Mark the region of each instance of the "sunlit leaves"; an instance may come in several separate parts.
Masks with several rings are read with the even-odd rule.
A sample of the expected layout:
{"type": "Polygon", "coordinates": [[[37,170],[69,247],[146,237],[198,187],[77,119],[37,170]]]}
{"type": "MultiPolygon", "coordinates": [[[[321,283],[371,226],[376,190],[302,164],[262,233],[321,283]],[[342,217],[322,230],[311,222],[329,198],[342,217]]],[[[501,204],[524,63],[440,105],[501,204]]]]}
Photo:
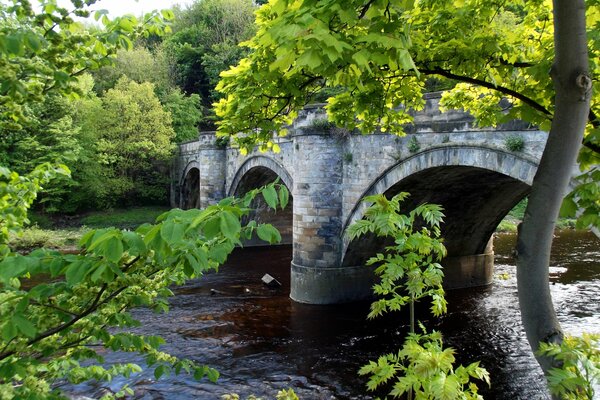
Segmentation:
{"type": "MultiPolygon", "coordinates": [[[[107,368],[94,364],[102,361],[102,349],[140,353],[157,378],[170,374],[188,373],[199,379],[206,378],[215,382],[219,372],[190,360],[180,359],[160,350],[164,340],[158,337],[140,335],[110,327],[125,328],[139,326],[139,322],[127,311],[133,307],[144,306],[158,312],[168,312],[168,300],[173,294],[169,287],[218,268],[243,238],[249,238],[254,234],[272,244],[282,239],[279,232],[270,224],[242,223],[251,211],[247,206],[258,196],[268,195],[274,209],[284,205],[287,199],[287,190],[277,182],[264,188],[252,190],[241,199],[228,198],[203,210],[175,210],[162,214],[155,224],[146,224],[133,231],[123,231],[112,228],[90,231],[81,238],[79,254],[61,254],[55,251],[37,250],[27,255],[12,254],[8,248],[0,261],[0,360],[0,377],[5,383],[2,394],[23,399],[25,393],[35,393],[35,398],[46,398],[51,384],[58,379],[66,379],[76,383],[91,379],[110,380],[119,375],[127,376],[142,369],[134,364],[117,364],[107,368]],[[23,291],[21,281],[29,282],[30,278],[44,281],[23,291]],[[44,359],[36,360],[41,353],[44,359]],[[43,383],[33,385],[34,380],[43,383]]],[[[31,180],[54,176],[57,172],[47,166],[36,171],[29,177],[21,177],[7,170],[0,170],[4,190],[3,205],[8,210],[13,206],[11,193],[20,193],[27,199],[34,198],[39,185],[31,180]]],[[[11,214],[14,219],[12,227],[17,227],[24,221],[11,214]]]]}
{"type": "MultiPolygon", "coordinates": [[[[355,240],[368,233],[381,237],[392,237],[395,243],[385,248],[385,253],[378,253],[367,261],[367,266],[375,266],[375,273],[381,279],[372,289],[378,299],[372,303],[368,318],[373,318],[389,312],[398,311],[405,306],[427,297],[431,297],[431,311],[434,316],[439,316],[447,312],[447,305],[442,287],[443,271],[439,261],[447,254],[439,234],[444,215],[440,206],[433,204],[421,204],[406,214],[400,214],[402,202],[410,195],[403,192],[391,198],[380,195],[367,196],[362,201],[370,204],[364,214],[364,218],[352,224],[347,232],[350,239],[355,240]]],[[[427,335],[423,326],[424,335],[411,333],[399,353],[380,356],[377,362],[371,361],[360,369],[359,374],[370,376],[366,387],[372,391],[392,380],[395,382],[389,396],[400,397],[410,392],[418,399],[480,399],[476,385],[469,382],[471,378],[481,379],[489,384],[489,377],[486,370],[474,363],[466,367],[460,366],[454,371],[454,350],[450,348],[443,349],[441,336],[437,331],[427,335]]],[[[411,321],[415,318],[411,306],[411,321]]]]}
{"type": "Polygon", "coordinates": [[[0,166],[0,261],[8,253],[7,245],[9,232],[18,233],[24,224],[28,222],[27,215],[27,211],[37,196],[38,191],[47,183],[52,179],[60,175],[69,175],[70,171],[65,165],[53,165],[45,162],[26,175],[21,175],[0,166]]]}
{"type": "Polygon", "coordinates": [[[551,392],[564,400],[587,399],[595,399],[595,391],[600,383],[600,335],[584,333],[581,337],[566,336],[561,344],[549,343],[541,343],[538,351],[539,355],[554,358],[563,367],[550,369],[547,377],[551,392]]]}
{"type": "Polygon", "coordinates": [[[370,376],[366,387],[372,391],[394,379],[394,385],[389,394],[393,397],[400,397],[412,391],[415,399],[483,399],[478,394],[476,385],[469,382],[471,378],[481,379],[489,385],[489,376],[486,370],[480,367],[478,362],[465,366],[458,366],[455,370],[453,366],[455,360],[453,348],[444,348],[441,335],[435,331],[428,334],[410,334],[398,353],[381,356],[376,362],[371,361],[360,369],[359,374],[370,376]]]}
{"type": "Polygon", "coordinates": [[[446,311],[446,306],[442,284],[443,273],[441,265],[437,262],[447,254],[441,239],[439,226],[444,221],[441,206],[429,204],[420,205],[405,215],[401,213],[401,202],[408,197],[408,193],[400,193],[390,199],[382,195],[367,196],[363,201],[373,204],[365,210],[364,219],[357,221],[349,227],[347,233],[350,239],[354,240],[368,233],[383,237],[388,236],[394,238],[394,245],[388,246],[385,254],[378,254],[367,261],[367,265],[377,266],[375,271],[382,281],[373,288],[383,298],[373,304],[369,317],[374,317],[386,312],[396,310],[412,301],[432,296],[432,310],[436,316],[446,311]],[[424,226],[418,230],[417,224],[425,222],[424,226]]]}

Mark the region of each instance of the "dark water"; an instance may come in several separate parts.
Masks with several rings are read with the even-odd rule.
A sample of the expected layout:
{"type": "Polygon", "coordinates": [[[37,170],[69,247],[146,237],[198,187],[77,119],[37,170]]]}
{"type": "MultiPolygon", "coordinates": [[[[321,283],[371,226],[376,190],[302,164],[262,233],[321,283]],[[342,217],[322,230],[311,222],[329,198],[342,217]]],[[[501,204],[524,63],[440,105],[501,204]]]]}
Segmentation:
{"type": "MultiPolygon", "coordinates": [[[[278,389],[291,387],[304,399],[367,399],[373,397],[365,391],[365,380],[356,373],[360,366],[382,354],[397,350],[406,331],[406,319],[403,313],[367,322],[368,303],[332,306],[313,306],[294,303],[288,299],[291,247],[253,248],[237,250],[218,274],[208,275],[177,290],[169,314],[158,315],[143,309],[134,312],[144,325],[140,333],[161,335],[168,341],[166,349],[179,356],[190,358],[218,369],[222,375],[217,385],[205,381],[197,382],[186,376],[173,376],[155,381],[151,369],[128,380],[117,380],[106,386],[82,385],[67,390],[73,393],[97,398],[107,389],[115,390],[127,382],[135,391],[136,399],[217,399],[224,393],[236,392],[245,397],[251,393],[271,400],[278,389]],[[277,277],[284,285],[281,289],[271,290],[261,285],[260,278],[267,272],[277,277]]],[[[457,357],[463,364],[479,360],[491,372],[492,389],[479,385],[485,399],[550,399],[544,388],[544,381],[525,339],[518,308],[514,261],[510,255],[515,239],[513,235],[500,235],[495,239],[496,269],[494,283],[491,287],[448,292],[449,314],[440,319],[423,318],[427,313],[425,308],[416,315],[429,327],[441,330],[447,344],[457,349],[457,357]]],[[[588,233],[566,231],[557,235],[551,265],[552,292],[559,317],[566,332],[576,334],[586,331],[600,332],[600,240],[588,233]]],[[[106,357],[108,361],[140,362],[130,354],[106,357]]]]}

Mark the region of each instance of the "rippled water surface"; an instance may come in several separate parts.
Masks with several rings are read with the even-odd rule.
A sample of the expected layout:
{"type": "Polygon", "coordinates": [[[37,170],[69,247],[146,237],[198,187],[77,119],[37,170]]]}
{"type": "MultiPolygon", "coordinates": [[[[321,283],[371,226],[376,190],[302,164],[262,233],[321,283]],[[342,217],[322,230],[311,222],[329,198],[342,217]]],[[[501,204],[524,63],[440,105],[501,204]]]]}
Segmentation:
{"type": "MultiPolygon", "coordinates": [[[[278,389],[291,387],[304,399],[367,399],[373,397],[365,391],[365,380],[357,375],[358,368],[369,360],[398,348],[406,331],[405,314],[399,314],[371,321],[366,320],[369,303],[331,306],[313,306],[294,303],[288,299],[291,246],[238,249],[217,274],[211,274],[176,290],[177,295],[171,300],[171,313],[159,315],[144,309],[136,310],[134,315],[142,321],[141,333],[162,335],[168,342],[167,350],[179,356],[190,358],[218,369],[222,375],[217,385],[203,381],[197,382],[186,376],[173,376],[155,381],[151,369],[126,381],[134,389],[136,399],[218,399],[221,394],[236,392],[244,397],[251,394],[272,398],[278,389]],[[274,290],[264,287],[260,279],[264,273],[269,273],[284,283],[282,288],[274,290]]],[[[442,330],[446,343],[457,349],[457,357],[462,364],[478,360],[492,373],[492,388],[480,390],[486,399],[550,399],[544,388],[544,381],[525,339],[518,308],[514,261],[510,255],[515,241],[514,235],[500,235],[495,239],[496,265],[494,284],[489,287],[448,292],[449,313],[441,319],[425,319],[426,309],[420,310],[418,316],[428,327],[442,330]]],[[[558,315],[566,332],[576,334],[586,331],[600,332],[600,240],[588,233],[565,231],[557,235],[551,265],[551,287],[558,315]]],[[[116,389],[126,382],[120,379],[107,386],[82,385],[68,389],[72,393],[96,397],[108,389],[116,389]]],[[[140,361],[128,354],[108,355],[107,361],[140,361]]]]}

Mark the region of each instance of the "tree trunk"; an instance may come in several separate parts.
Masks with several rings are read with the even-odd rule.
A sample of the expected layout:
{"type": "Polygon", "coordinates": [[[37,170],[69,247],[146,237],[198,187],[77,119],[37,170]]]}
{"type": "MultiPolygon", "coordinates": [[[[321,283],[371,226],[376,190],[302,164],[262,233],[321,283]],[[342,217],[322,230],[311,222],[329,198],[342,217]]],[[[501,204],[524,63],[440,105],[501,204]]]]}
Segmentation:
{"type": "MultiPolygon", "coordinates": [[[[532,350],[537,351],[540,342],[560,342],[563,335],[553,305],[549,287],[549,260],[555,222],[573,170],[587,120],[591,95],[591,81],[589,77],[585,17],[585,0],[554,0],[554,29],[555,59],[551,74],[555,85],[555,112],[547,143],[534,180],[523,222],[520,228],[517,245],[517,268],[518,294],[523,324],[532,350]]],[[[552,360],[538,357],[538,361],[545,373],[552,367],[552,360]]]]}

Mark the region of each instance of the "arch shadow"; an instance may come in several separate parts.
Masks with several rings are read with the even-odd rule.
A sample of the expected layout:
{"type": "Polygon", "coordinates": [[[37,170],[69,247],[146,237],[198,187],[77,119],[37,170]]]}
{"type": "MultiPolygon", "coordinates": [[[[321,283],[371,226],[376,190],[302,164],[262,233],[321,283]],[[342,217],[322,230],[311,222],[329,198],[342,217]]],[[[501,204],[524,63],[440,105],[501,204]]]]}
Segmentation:
{"type": "Polygon", "coordinates": [[[200,208],[200,172],[199,163],[196,161],[191,161],[185,168],[179,183],[179,208],[183,209],[200,208]]]}

